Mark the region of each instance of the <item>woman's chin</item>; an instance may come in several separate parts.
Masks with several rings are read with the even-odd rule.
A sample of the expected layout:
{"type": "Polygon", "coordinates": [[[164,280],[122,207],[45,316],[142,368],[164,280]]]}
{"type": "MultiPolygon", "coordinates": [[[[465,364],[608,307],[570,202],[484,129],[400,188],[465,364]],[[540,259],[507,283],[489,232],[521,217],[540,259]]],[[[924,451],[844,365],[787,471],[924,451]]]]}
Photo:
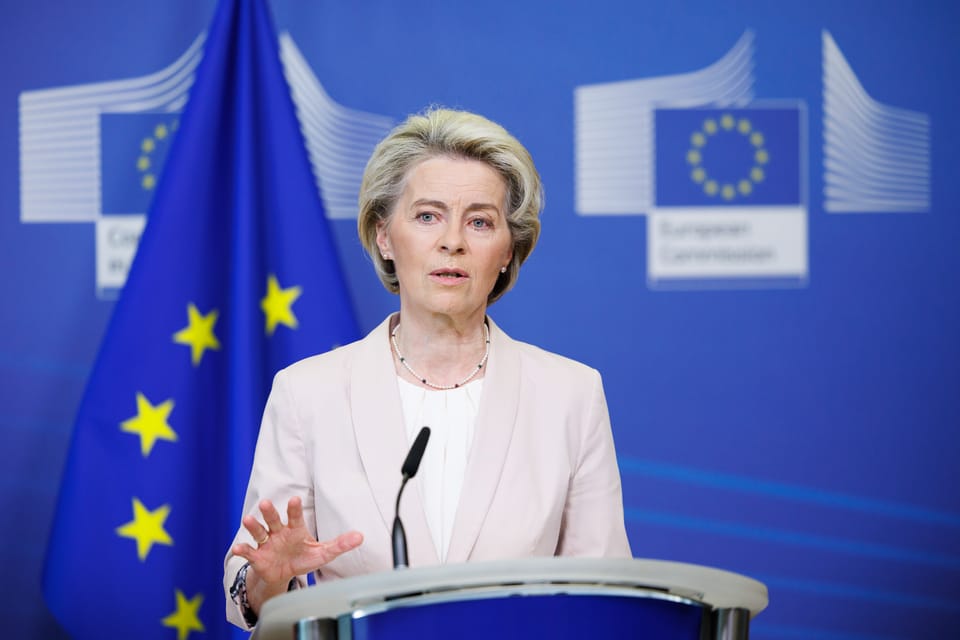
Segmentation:
{"type": "Polygon", "coordinates": [[[469,299],[462,295],[456,295],[452,292],[447,295],[440,295],[432,296],[430,300],[426,301],[422,304],[414,305],[414,309],[418,308],[430,314],[454,317],[466,317],[478,311],[482,311],[484,307],[483,303],[469,299]]]}

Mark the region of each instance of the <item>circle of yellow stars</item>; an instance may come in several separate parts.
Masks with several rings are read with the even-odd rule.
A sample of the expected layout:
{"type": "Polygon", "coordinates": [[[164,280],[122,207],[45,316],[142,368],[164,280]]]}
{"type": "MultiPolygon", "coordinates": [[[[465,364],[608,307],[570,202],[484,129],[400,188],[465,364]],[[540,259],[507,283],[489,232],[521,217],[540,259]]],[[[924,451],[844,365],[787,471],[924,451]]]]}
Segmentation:
{"type": "Polygon", "coordinates": [[[140,154],[137,160],[137,168],[141,175],[141,187],[147,191],[151,191],[156,187],[157,176],[153,153],[157,150],[159,145],[168,142],[170,137],[178,128],[178,120],[174,119],[169,125],[162,123],[155,126],[152,134],[141,141],[140,154]]]}
{"type": "MultiPolygon", "coordinates": [[[[158,441],[177,443],[179,436],[169,422],[176,404],[172,398],[155,404],[141,391],[137,391],[135,399],[137,415],[120,422],[119,430],[139,436],[140,453],[145,459],[149,457],[158,441]]],[[[174,540],[165,527],[172,508],[170,504],[163,504],[153,509],[148,508],[137,496],[131,499],[133,520],[115,528],[117,536],[135,541],[138,560],[145,562],[155,545],[174,546],[174,540]]],[[[193,302],[189,302],[186,309],[187,326],[172,334],[172,343],[189,346],[191,366],[199,367],[207,350],[218,351],[222,347],[214,331],[220,312],[215,308],[204,314],[193,302]]],[[[274,274],[269,274],[266,285],[266,293],[259,303],[264,315],[264,333],[271,337],[280,325],[295,329],[299,326],[293,310],[293,304],[302,294],[302,288],[298,286],[283,288],[274,274]]],[[[199,609],[203,602],[202,592],[189,599],[180,589],[175,589],[175,610],[160,621],[163,625],[177,630],[178,640],[186,640],[192,631],[204,632],[205,628],[199,618],[199,609]]]]}
{"type": "Polygon", "coordinates": [[[712,118],[705,119],[701,128],[693,133],[690,138],[690,147],[686,154],[687,163],[692,166],[690,176],[692,181],[702,186],[703,191],[707,196],[714,197],[718,196],[727,201],[733,200],[738,194],[745,198],[753,192],[754,186],[766,179],[765,168],[770,159],[763,133],[754,129],[752,123],[746,118],[735,118],[731,113],[724,113],[718,119],[712,118]],[[720,182],[710,175],[703,163],[703,152],[713,137],[723,134],[739,135],[747,139],[752,149],[753,164],[747,174],[731,182],[720,182]]]}

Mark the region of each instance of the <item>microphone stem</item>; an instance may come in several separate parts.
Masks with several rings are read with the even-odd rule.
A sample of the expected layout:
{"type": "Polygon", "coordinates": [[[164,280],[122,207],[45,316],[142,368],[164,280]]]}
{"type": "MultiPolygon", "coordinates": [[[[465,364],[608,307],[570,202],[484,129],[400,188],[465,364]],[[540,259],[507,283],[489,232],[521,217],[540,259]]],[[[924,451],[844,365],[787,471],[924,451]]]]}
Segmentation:
{"type": "Polygon", "coordinates": [[[394,565],[394,569],[404,568],[408,567],[406,538],[405,533],[400,517],[399,512],[400,500],[406,484],[411,476],[404,474],[401,486],[398,492],[395,509],[395,518],[393,523],[392,538],[392,545],[394,565]]]}
{"type": "Polygon", "coordinates": [[[406,475],[403,475],[402,483],[397,495],[395,507],[395,515],[399,520],[399,512],[400,502],[405,486],[410,478],[406,475]]]}

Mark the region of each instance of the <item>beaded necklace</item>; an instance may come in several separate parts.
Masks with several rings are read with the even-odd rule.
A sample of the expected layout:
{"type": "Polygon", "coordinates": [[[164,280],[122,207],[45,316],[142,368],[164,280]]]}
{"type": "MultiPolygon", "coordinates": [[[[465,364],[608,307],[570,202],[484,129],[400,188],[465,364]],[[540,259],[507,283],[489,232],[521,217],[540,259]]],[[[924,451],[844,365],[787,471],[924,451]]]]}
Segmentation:
{"type": "Polygon", "coordinates": [[[417,373],[408,363],[400,350],[397,339],[397,334],[400,327],[399,322],[391,333],[391,342],[394,350],[400,362],[412,376],[428,387],[439,390],[448,390],[458,388],[471,380],[478,375],[486,363],[489,355],[490,345],[489,330],[485,322],[483,324],[485,347],[485,351],[481,360],[468,376],[459,382],[451,385],[440,385],[429,382],[426,378],[417,373]]]}

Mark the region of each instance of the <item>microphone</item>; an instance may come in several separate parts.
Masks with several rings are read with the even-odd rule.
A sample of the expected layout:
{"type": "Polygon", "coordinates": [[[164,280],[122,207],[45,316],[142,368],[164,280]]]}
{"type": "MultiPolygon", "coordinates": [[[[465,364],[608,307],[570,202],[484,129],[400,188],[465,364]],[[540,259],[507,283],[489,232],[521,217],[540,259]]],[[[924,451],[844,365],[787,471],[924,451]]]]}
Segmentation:
{"type": "Polygon", "coordinates": [[[408,567],[406,538],[404,529],[399,516],[399,508],[401,496],[408,481],[416,475],[430,435],[430,427],[424,426],[417,435],[404,461],[401,469],[403,477],[402,483],[397,495],[392,535],[393,564],[395,569],[408,567]]]}

